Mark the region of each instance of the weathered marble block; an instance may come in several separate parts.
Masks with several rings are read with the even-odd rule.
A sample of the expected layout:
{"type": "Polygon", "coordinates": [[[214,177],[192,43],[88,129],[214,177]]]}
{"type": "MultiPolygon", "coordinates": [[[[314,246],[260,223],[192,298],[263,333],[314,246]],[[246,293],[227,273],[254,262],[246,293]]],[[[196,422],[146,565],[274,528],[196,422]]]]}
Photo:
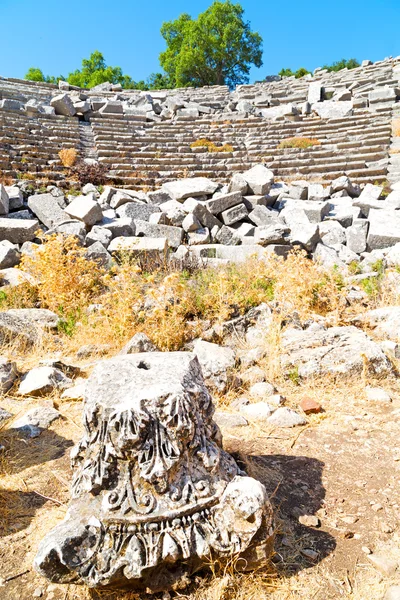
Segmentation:
{"type": "Polygon", "coordinates": [[[222,449],[220,430],[212,419],[214,410],[211,397],[204,383],[200,365],[194,354],[183,352],[167,353],[153,352],[118,357],[100,363],[94,370],[88,382],[84,408],[84,436],[72,453],[74,473],[71,502],[65,520],[51,531],[41,543],[34,565],[38,572],[52,581],[60,583],[84,583],[91,587],[127,587],[136,591],[155,592],[186,584],[191,574],[218,558],[224,564],[233,558],[238,569],[247,570],[267,563],[272,549],[274,532],[272,510],[263,485],[242,472],[232,457],[222,449]]]}

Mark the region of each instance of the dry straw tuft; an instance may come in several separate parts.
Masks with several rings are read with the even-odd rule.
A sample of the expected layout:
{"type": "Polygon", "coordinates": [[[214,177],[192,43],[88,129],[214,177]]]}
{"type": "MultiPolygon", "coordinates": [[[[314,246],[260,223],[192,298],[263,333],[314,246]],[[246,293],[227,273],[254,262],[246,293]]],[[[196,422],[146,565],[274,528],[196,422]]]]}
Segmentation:
{"type": "Polygon", "coordinates": [[[292,137],[281,141],[278,146],[278,149],[293,148],[302,149],[306,149],[313,146],[320,145],[322,143],[317,139],[313,138],[299,137],[292,137]]]}
{"type": "Polygon", "coordinates": [[[74,166],[77,160],[78,156],[78,152],[76,149],[72,148],[65,148],[60,151],[59,154],[60,159],[63,166],[67,168],[70,168],[74,166]]]}

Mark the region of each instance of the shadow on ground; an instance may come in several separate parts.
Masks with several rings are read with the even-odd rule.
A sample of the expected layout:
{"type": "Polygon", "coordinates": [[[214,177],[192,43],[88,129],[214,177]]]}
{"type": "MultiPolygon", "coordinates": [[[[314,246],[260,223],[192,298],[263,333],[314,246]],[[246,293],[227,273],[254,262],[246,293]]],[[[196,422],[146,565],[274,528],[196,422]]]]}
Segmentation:
{"type": "Polygon", "coordinates": [[[234,457],[238,462],[248,473],[261,481],[265,486],[275,510],[277,525],[277,534],[275,546],[276,555],[274,560],[278,571],[281,575],[290,576],[321,561],[333,552],[336,547],[336,542],[332,535],[325,531],[316,528],[303,526],[299,522],[299,517],[303,515],[315,515],[322,506],[325,496],[325,489],[322,484],[323,462],[317,459],[304,456],[270,455],[264,455],[248,456],[241,454],[234,457]]]}
{"type": "Polygon", "coordinates": [[[24,478],[24,471],[29,469],[60,458],[64,456],[67,450],[73,443],[52,431],[44,431],[38,438],[28,439],[18,430],[9,429],[1,432],[0,442],[3,447],[0,456],[0,536],[6,536],[22,530],[28,527],[36,512],[47,500],[35,491],[31,491],[24,478]],[[15,489],[6,489],[2,481],[2,476],[7,482],[7,486],[15,489]]]}

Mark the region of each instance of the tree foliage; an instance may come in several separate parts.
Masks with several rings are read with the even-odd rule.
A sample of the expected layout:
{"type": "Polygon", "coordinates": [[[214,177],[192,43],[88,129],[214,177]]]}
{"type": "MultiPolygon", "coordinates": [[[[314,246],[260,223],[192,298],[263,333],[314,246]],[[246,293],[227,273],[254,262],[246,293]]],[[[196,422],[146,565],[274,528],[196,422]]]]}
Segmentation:
{"type": "Polygon", "coordinates": [[[170,84],[174,87],[217,85],[227,84],[231,87],[249,81],[250,65],[262,66],[262,37],[257,33],[251,31],[249,23],[243,20],[244,11],[240,4],[232,4],[230,0],[222,1],[217,0],[195,20],[185,13],[180,15],[176,20],[163,23],[161,33],[167,44],[166,50],[160,54],[160,64],[167,74],[170,84]]]}
{"type": "Polygon", "coordinates": [[[330,65],[326,65],[322,68],[328,70],[328,72],[337,72],[341,70],[346,68],[348,69],[352,69],[356,68],[360,66],[360,63],[354,58],[353,58],[346,60],[347,59],[342,59],[333,63],[330,65]]]}
{"type": "MultiPolygon", "coordinates": [[[[329,72],[337,72],[345,68],[349,69],[353,69],[359,67],[360,63],[354,58],[349,59],[342,59],[338,61],[334,62],[330,65],[326,65],[321,67],[329,72]]],[[[297,78],[302,77],[311,72],[303,67],[296,70],[298,71],[293,71],[289,68],[283,68],[278,74],[282,77],[288,77],[293,76],[297,78]]]]}
{"type": "Polygon", "coordinates": [[[288,77],[293,76],[298,79],[310,73],[310,71],[309,71],[303,67],[302,67],[297,70],[298,71],[293,71],[289,68],[280,69],[282,70],[278,73],[281,77],[288,77]]]}
{"type": "Polygon", "coordinates": [[[165,88],[170,87],[170,82],[166,75],[159,73],[152,74],[146,81],[135,82],[130,76],[123,73],[121,67],[114,67],[107,65],[102,53],[97,50],[91,54],[89,58],[82,60],[82,67],[69,74],[66,78],[62,76],[57,77],[44,75],[42,70],[36,67],[31,67],[25,75],[25,80],[44,82],[57,84],[59,80],[65,80],[71,85],[87,89],[106,82],[114,84],[119,84],[125,89],[136,89],[145,90],[165,88]]]}

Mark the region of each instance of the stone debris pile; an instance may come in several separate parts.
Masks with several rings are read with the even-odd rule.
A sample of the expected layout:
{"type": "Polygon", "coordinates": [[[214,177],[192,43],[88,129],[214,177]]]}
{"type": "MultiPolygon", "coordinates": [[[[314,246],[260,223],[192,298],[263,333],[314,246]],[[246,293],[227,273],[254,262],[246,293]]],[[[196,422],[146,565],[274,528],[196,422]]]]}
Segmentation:
{"type": "Polygon", "coordinates": [[[210,395],[204,383],[199,362],[193,354],[183,352],[167,353],[151,352],[118,357],[98,364],[87,383],[84,408],[84,436],[71,455],[74,472],[71,502],[64,522],[54,528],[41,543],[34,564],[40,574],[57,583],[85,583],[90,587],[128,587],[133,591],[159,592],[184,583],[187,576],[210,565],[210,559],[218,557],[222,564],[234,559],[236,568],[244,571],[267,565],[271,554],[274,536],[272,509],[263,485],[243,472],[229,454],[223,450],[221,434],[213,418],[214,409],[210,395]]]}
{"type": "Polygon", "coordinates": [[[113,256],[123,251],[135,257],[145,255],[157,260],[170,258],[181,260],[194,256],[206,262],[239,262],[251,255],[263,257],[273,254],[284,256],[295,247],[303,248],[316,260],[328,268],[335,267],[347,274],[351,264],[355,282],[369,274],[379,260],[393,265],[400,263],[400,182],[393,184],[391,192],[378,185],[368,184],[363,187],[353,184],[348,177],[342,176],[325,185],[304,181],[276,182],[272,171],[260,164],[241,174],[235,174],[227,185],[219,184],[205,177],[182,179],[163,184],[161,188],[147,193],[107,186],[101,191],[91,184],[84,185],[80,195],[65,195],[61,189],[50,185],[46,193],[27,195],[25,181],[13,187],[0,185],[0,267],[3,284],[18,285],[30,276],[15,269],[25,252],[29,254],[39,248],[38,231],[75,236],[87,249],[87,257],[100,261],[106,268],[112,265],[113,256]]]}

